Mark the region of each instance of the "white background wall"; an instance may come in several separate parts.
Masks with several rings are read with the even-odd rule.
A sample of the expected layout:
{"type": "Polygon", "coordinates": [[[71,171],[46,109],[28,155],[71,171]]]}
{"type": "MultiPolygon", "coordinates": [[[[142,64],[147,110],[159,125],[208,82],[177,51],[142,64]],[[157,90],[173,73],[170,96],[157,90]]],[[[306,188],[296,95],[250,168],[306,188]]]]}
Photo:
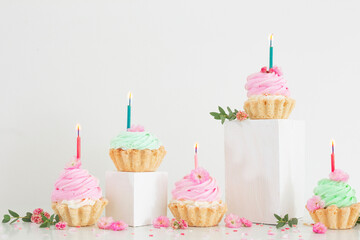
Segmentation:
{"type": "Polygon", "coordinates": [[[93,1],[77,0],[71,1],[1,0],[0,8],[0,214],[8,208],[21,211],[41,207],[50,209],[50,195],[55,181],[65,165],[76,152],[76,122],[81,124],[83,166],[99,178],[103,188],[105,184],[105,171],[115,169],[108,155],[109,141],[126,127],[126,115],[127,91],[133,91],[133,121],[143,125],[161,139],[168,153],[158,171],[169,171],[169,193],[174,183],[190,171],[193,166],[193,144],[199,141],[199,164],[208,169],[224,189],[223,127],[208,114],[220,105],[241,108],[246,97],[244,86],[247,76],[268,64],[268,34],[275,33],[274,63],[282,67],[297,105],[290,118],[306,120],[308,153],[306,181],[308,198],[317,181],[330,172],[330,138],[336,139],[336,165],[351,174],[350,183],[360,192],[359,156],[360,130],[358,105],[360,60],[359,4],[354,1],[241,1],[186,0],[180,1],[156,0],[93,1]]]}

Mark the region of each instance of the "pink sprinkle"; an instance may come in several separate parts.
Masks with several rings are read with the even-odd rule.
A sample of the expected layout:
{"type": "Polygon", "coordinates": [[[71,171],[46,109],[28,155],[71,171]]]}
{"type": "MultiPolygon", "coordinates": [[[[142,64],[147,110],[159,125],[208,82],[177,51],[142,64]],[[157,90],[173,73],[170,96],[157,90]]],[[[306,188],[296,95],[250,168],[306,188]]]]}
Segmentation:
{"type": "Polygon", "coordinates": [[[263,225],[260,225],[261,228],[263,225]]]}
{"type": "Polygon", "coordinates": [[[256,225],[259,225],[257,222],[256,225]]]}
{"type": "Polygon", "coordinates": [[[149,237],[153,237],[155,235],[150,234],[149,237]]]}
{"type": "Polygon", "coordinates": [[[228,231],[226,234],[227,235],[229,235],[228,231]]]}
{"type": "Polygon", "coordinates": [[[269,230],[268,235],[275,235],[275,233],[274,232],[270,232],[269,230]]]}
{"type": "Polygon", "coordinates": [[[233,232],[237,232],[239,230],[233,230],[233,232]]]}
{"type": "Polygon", "coordinates": [[[285,231],[285,229],[281,229],[281,231],[285,231]]]}
{"type": "Polygon", "coordinates": [[[186,235],[183,233],[181,233],[181,235],[186,235]]]}
{"type": "Polygon", "coordinates": [[[17,222],[20,222],[20,220],[17,220],[17,222]]]}
{"type": "Polygon", "coordinates": [[[76,228],[80,228],[80,226],[76,226],[76,228]]]}

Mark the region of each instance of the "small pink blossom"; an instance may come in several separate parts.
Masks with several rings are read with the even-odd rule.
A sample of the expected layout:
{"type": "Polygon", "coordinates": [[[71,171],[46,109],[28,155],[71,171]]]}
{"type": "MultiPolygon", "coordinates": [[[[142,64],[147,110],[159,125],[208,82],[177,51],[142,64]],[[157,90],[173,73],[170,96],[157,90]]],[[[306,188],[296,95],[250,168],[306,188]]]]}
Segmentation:
{"type": "Polygon", "coordinates": [[[102,217],[102,219],[101,217],[97,223],[98,227],[101,229],[106,229],[104,230],[110,229],[111,224],[114,222],[113,218],[111,217],[102,217]]]}
{"type": "Polygon", "coordinates": [[[67,223],[65,222],[58,222],[57,224],[56,222],[55,228],[58,230],[63,230],[67,227],[67,223]]]}
{"type": "Polygon", "coordinates": [[[306,206],[309,211],[314,211],[318,209],[324,208],[325,204],[325,203],[321,198],[320,196],[314,196],[307,201],[307,205],[306,206]]]}
{"type": "Polygon", "coordinates": [[[338,181],[347,182],[349,178],[349,175],[345,172],[340,169],[335,169],[333,173],[332,171],[329,175],[329,178],[334,181],[338,181]]]}
{"type": "Polygon", "coordinates": [[[43,223],[42,218],[40,214],[33,214],[31,218],[31,222],[38,224],[42,223],[42,221],[43,223]]]}
{"type": "Polygon", "coordinates": [[[40,215],[43,211],[43,209],[42,208],[38,208],[34,210],[33,213],[33,214],[40,215]]]}
{"type": "Polygon", "coordinates": [[[131,128],[130,128],[126,131],[133,132],[144,132],[144,127],[140,125],[132,125],[131,128]]]}
{"type": "Polygon", "coordinates": [[[50,218],[50,214],[47,212],[45,212],[43,213],[45,217],[49,219],[50,218]]]}
{"type": "Polygon", "coordinates": [[[116,221],[114,222],[110,225],[110,229],[114,231],[120,231],[125,230],[128,226],[125,222],[121,221],[116,221]]]}
{"type": "Polygon", "coordinates": [[[273,73],[273,71],[276,75],[281,76],[283,75],[281,68],[277,67],[278,66],[273,66],[270,70],[269,68],[269,73],[273,73]]]}
{"type": "Polygon", "coordinates": [[[241,224],[241,219],[236,215],[232,214],[228,214],[225,218],[224,220],[225,224],[226,227],[231,228],[237,228],[241,227],[242,223],[241,224]]]}
{"type": "Polygon", "coordinates": [[[173,229],[184,229],[188,228],[188,223],[186,221],[181,219],[180,221],[179,219],[179,221],[174,218],[171,221],[171,225],[173,229]]]}
{"type": "Polygon", "coordinates": [[[161,216],[153,220],[153,227],[155,228],[159,228],[163,227],[166,228],[170,226],[170,220],[165,216],[161,216]]]}
{"type": "Polygon", "coordinates": [[[243,121],[244,120],[248,119],[248,116],[246,112],[244,111],[238,111],[236,115],[237,120],[243,121]]]}
{"type": "Polygon", "coordinates": [[[252,222],[249,220],[245,218],[240,218],[240,223],[241,221],[242,226],[247,227],[251,227],[252,226],[252,222]]]}
{"type": "Polygon", "coordinates": [[[67,164],[65,168],[66,169],[76,169],[81,167],[81,159],[76,157],[77,156],[73,156],[72,160],[68,163],[67,164]]]}
{"type": "Polygon", "coordinates": [[[210,176],[208,172],[204,169],[200,167],[197,168],[191,171],[190,175],[190,179],[195,182],[198,183],[202,183],[210,179],[210,176]]]}
{"type": "Polygon", "coordinates": [[[262,67],[261,70],[262,73],[267,73],[267,67],[265,66],[266,67],[262,67]]]}
{"type": "Polygon", "coordinates": [[[315,233],[322,234],[326,233],[327,229],[325,225],[323,223],[319,222],[317,224],[316,222],[313,226],[313,232],[315,233]]]}

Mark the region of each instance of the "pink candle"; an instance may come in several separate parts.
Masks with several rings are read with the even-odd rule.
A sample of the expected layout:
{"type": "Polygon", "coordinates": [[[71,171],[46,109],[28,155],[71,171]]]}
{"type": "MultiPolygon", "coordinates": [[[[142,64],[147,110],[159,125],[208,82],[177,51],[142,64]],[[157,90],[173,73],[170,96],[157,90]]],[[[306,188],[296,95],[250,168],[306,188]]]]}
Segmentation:
{"type": "Polygon", "coordinates": [[[334,172],[335,168],[335,163],[334,148],[334,142],[332,139],[332,147],[331,162],[331,171],[334,172]]]}
{"type": "Polygon", "coordinates": [[[196,142],[195,147],[195,153],[194,157],[195,163],[195,169],[199,168],[198,167],[198,157],[197,152],[198,148],[198,144],[196,142]]]}
{"type": "Polygon", "coordinates": [[[80,127],[80,125],[77,125],[77,159],[80,159],[81,155],[81,139],[79,135],[80,127]]]}

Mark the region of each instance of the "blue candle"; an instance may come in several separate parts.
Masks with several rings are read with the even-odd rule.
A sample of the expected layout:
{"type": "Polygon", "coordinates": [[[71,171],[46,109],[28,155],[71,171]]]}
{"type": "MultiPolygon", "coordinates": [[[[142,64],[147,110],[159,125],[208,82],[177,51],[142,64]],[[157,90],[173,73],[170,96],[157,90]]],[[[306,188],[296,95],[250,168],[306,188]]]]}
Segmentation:
{"type": "Polygon", "coordinates": [[[131,127],[131,105],[132,95],[130,91],[129,94],[129,100],[128,98],[129,102],[127,108],[127,129],[130,129],[131,127]]]}
{"type": "Polygon", "coordinates": [[[270,37],[270,48],[269,63],[269,68],[270,70],[273,66],[273,34],[271,34],[270,37]]]}

